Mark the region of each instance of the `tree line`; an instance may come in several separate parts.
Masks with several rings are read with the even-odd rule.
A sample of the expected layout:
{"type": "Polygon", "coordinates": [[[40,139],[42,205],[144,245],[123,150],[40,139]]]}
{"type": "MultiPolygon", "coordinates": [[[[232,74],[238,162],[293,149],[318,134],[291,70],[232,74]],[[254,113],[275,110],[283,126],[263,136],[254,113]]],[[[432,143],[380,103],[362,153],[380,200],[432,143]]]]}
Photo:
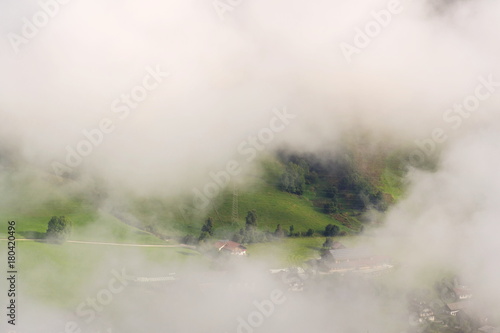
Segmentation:
{"type": "MultiPolygon", "coordinates": [[[[324,230],[319,233],[310,228],[306,231],[296,231],[294,225],[290,225],[287,229],[283,228],[281,224],[277,224],[276,228],[274,232],[258,230],[258,217],[255,210],[249,210],[245,218],[245,226],[227,237],[234,242],[246,244],[275,241],[282,238],[289,237],[311,237],[321,235],[328,237],[340,236],[344,236],[346,233],[340,230],[339,226],[332,224],[326,225],[324,230]]],[[[215,236],[215,224],[212,218],[208,217],[204,222],[202,226],[198,237],[190,234],[185,236],[180,241],[185,244],[197,244],[212,240],[215,236]]]]}

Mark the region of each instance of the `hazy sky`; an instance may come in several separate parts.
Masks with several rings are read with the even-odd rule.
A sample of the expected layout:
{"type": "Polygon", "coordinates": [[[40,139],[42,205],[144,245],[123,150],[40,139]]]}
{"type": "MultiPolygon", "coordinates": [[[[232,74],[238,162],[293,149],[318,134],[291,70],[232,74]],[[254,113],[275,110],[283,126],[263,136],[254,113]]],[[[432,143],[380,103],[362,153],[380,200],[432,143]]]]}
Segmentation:
{"type": "MultiPolygon", "coordinates": [[[[298,150],[335,150],[344,135],[369,130],[375,138],[413,146],[413,160],[425,159],[439,149],[443,151],[436,172],[409,171],[409,191],[405,198],[388,212],[378,245],[408,253],[408,266],[402,277],[411,279],[430,265],[450,264],[482,287],[477,292],[489,295],[497,309],[500,277],[496,255],[500,249],[497,241],[500,188],[497,173],[500,161],[499,146],[500,32],[498,25],[500,3],[492,0],[431,2],[366,0],[354,2],[320,0],[312,4],[304,0],[244,1],[68,1],[67,5],[48,1],[6,1],[0,3],[0,136],[4,149],[12,149],[28,162],[53,174],[55,163],[73,163],[72,170],[105,177],[109,184],[168,194],[181,193],[206,183],[210,172],[222,171],[230,159],[253,162],[251,150],[270,150],[285,145],[298,150]],[[272,139],[251,144],[264,130],[272,139]]],[[[303,310],[311,300],[287,304],[291,311],[303,310]]],[[[316,311],[318,332],[331,327],[316,311]]],[[[367,316],[373,320],[374,331],[383,331],[379,317],[367,316]]],[[[368,304],[378,310],[375,299],[353,301],[368,304]]]]}
{"type": "MultiPolygon", "coordinates": [[[[450,126],[456,122],[442,120],[445,111],[474,92],[479,76],[497,75],[499,46],[494,43],[499,32],[494,27],[497,3],[492,1],[456,2],[438,9],[425,3],[366,1],[354,5],[321,0],[313,6],[302,1],[240,1],[234,7],[217,7],[210,1],[176,1],[162,2],[149,0],[138,3],[131,1],[74,1],[45,7],[54,17],[45,14],[39,3],[6,1],[1,4],[1,56],[0,101],[3,140],[18,145],[24,157],[52,172],[54,162],[63,163],[86,137],[83,132],[98,128],[103,120],[108,133],[94,138],[97,145],[79,147],[90,154],[75,162],[76,167],[102,173],[113,183],[124,182],[136,187],[171,189],[175,191],[205,181],[209,171],[221,170],[230,159],[240,155],[238,146],[268,126],[275,108],[284,108],[297,117],[264,146],[268,149],[286,143],[301,149],[334,147],[340,135],[367,127],[378,136],[395,135],[401,142],[429,138],[433,128],[442,127],[451,135],[458,135],[450,126]],[[359,50],[346,58],[341,46],[346,44],[359,50]],[[368,45],[358,31],[371,29],[368,45]],[[160,83],[151,78],[147,68],[160,73],[160,83]],[[143,89],[144,79],[150,90],[143,89]]],[[[481,102],[481,108],[458,129],[491,125],[496,116],[487,111],[499,102],[496,96],[481,102]]]]}

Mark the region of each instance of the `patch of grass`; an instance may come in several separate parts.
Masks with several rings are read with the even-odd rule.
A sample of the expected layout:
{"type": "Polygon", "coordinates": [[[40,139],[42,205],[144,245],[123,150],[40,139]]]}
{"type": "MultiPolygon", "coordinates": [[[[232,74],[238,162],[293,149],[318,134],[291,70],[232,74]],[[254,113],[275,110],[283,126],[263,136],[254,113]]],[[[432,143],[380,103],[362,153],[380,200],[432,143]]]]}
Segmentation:
{"type": "MultiPolygon", "coordinates": [[[[208,265],[206,258],[195,251],[183,248],[152,248],[66,243],[58,245],[32,241],[17,241],[17,269],[19,273],[19,288],[23,297],[40,301],[45,304],[73,310],[89,296],[93,296],[101,289],[107,286],[108,281],[113,277],[112,270],[121,271],[124,267],[127,273],[140,276],[160,276],[180,269],[185,265],[208,265]]],[[[0,241],[0,246],[6,247],[6,241],[0,241]]]]}
{"type": "Polygon", "coordinates": [[[398,201],[404,193],[405,187],[403,182],[406,171],[401,161],[401,153],[394,153],[386,158],[385,163],[386,165],[382,172],[380,176],[380,183],[379,188],[382,192],[391,196],[392,198],[392,202],[398,201]]]}
{"type": "Polygon", "coordinates": [[[381,186],[378,188],[383,192],[391,195],[392,201],[396,201],[403,195],[404,191],[403,189],[402,178],[397,174],[393,171],[389,169],[385,169],[381,176],[381,186]]]}
{"type": "Polygon", "coordinates": [[[319,256],[319,251],[325,239],[324,237],[311,237],[307,238],[285,238],[279,241],[273,242],[250,244],[247,247],[251,260],[262,260],[279,267],[298,266],[309,259],[318,258],[319,256]]]}
{"type": "MultiPolygon", "coordinates": [[[[153,235],[123,223],[112,216],[107,214],[98,214],[94,212],[83,210],[79,213],[64,215],[71,220],[73,224],[72,232],[68,240],[107,242],[142,244],[165,244],[165,241],[159,239],[153,235]]],[[[6,238],[7,224],[8,220],[16,220],[16,239],[26,238],[35,239],[44,238],[48,222],[53,215],[28,216],[16,215],[18,216],[2,214],[0,217],[3,226],[0,231],[0,238],[6,238]]]]}
{"type": "Polygon", "coordinates": [[[239,216],[237,225],[231,225],[232,203],[232,193],[225,193],[222,198],[223,199],[217,211],[213,210],[208,214],[213,217],[216,224],[236,229],[245,227],[245,218],[248,211],[255,210],[258,216],[258,226],[261,230],[273,232],[276,228],[277,224],[281,224],[283,229],[288,230],[290,225],[294,225],[296,232],[306,231],[310,228],[317,232],[322,232],[327,224],[335,224],[339,226],[340,230],[349,231],[349,229],[333,218],[316,210],[308,199],[295,195],[280,191],[273,186],[268,184],[260,184],[257,191],[244,192],[240,191],[238,198],[238,206],[239,216]]]}
{"type": "MultiPolygon", "coordinates": [[[[272,242],[249,244],[247,250],[252,260],[262,260],[281,267],[298,266],[310,259],[316,259],[320,257],[320,251],[324,242],[327,237],[307,237],[301,238],[287,237],[278,241],[272,242]]],[[[349,248],[363,245],[370,240],[363,236],[347,236],[345,237],[333,237],[333,240],[340,242],[349,248]]]]}

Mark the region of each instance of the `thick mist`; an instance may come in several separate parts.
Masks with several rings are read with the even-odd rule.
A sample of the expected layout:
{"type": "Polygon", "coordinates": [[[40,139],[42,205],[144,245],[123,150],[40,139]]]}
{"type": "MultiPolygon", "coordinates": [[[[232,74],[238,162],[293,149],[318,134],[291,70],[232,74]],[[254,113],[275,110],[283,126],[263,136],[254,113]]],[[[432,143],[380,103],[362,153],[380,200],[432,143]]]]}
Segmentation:
{"type": "MultiPolygon", "coordinates": [[[[492,1],[451,1],[431,2],[365,0],[356,2],[287,0],[265,1],[69,1],[8,1],[0,4],[0,126],[2,164],[1,193],[7,207],[13,195],[30,197],[35,205],[43,200],[34,176],[34,193],[16,193],[15,184],[32,180],[31,171],[56,181],[62,175],[68,191],[78,190],[78,180],[101,178],[110,194],[129,191],[143,195],[158,194],[169,196],[187,195],[211,181],[210,173],[227,170],[229,161],[239,161],[238,179],[253,171],[259,154],[283,147],[300,152],[335,151],[352,135],[369,132],[375,144],[399,145],[408,149],[408,192],[402,200],[388,210],[370,243],[381,251],[403,253],[407,259],[394,278],[397,286],[415,285],[432,268],[445,266],[460,273],[474,288],[476,296],[491,309],[500,309],[498,250],[499,153],[500,57],[499,3],[492,1]],[[430,159],[438,160],[435,171],[424,171],[419,167],[430,159]]],[[[64,310],[33,300],[24,299],[23,323],[25,332],[61,332],[72,317],[83,331],[138,332],[238,332],[239,318],[247,318],[262,302],[274,299],[274,310],[254,332],[389,332],[400,332],[406,328],[386,323],[406,316],[398,299],[382,304],[368,281],[351,280],[346,288],[321,287],[304,294],[288,292],[257,264],[235,269],[237,277],[205,276],[206,270],[188,265],[174,269],[187,281],[161,292],[126,287],[100,316],[88,325],[74,315],[78,302],[64,310]],[[246,278],[257,287],[237,289],[246,278]],[[231,278],[235,278],[236,290],[229,288],[231,278]]],[[[96,263],[95,277],[75,293],[83,300],[105,288],[116,270],[140,268],[149,274],[167,274],[172,271],[159,264],[146,265],[141,253],[132,251],[96,263]]],[[[32,272],[46,277],[49,271],[32,272]]]]}
{"type": "MultiPolygon", "coordinates": [[[[222,170],[229,159],[239,158],[245,161],[252,155],[242,155],[240,145],[269,125],[275,109],[285,110],[296,117],[257,150],[270,150],[285,143],[300,149],[333,148],[348,133],[368,129],[381,138],[409,142],[430,136],[433,128],[453,125],[453,120],[443,121],[444,112],[473,92],[479,77],[498,74],[496,39],[498,33],[492,26],[497,4],[490,2],[453,2],[441,8],[420,3],[403,2],[365,47],[357,33],[375,20],[372,12],[388,11],[388,2],[367,0],[364,4],[349,5],[322,1],[312,6],[301,1],[243,2],[224,10],[207,1],[144,2],[70,2],[51,7],[54,16],[46,22],[39,18],[42,7],[34,1],[21,4],[10,2],[2,3],[2,76],[1,80],[2,140],[22,153],[22,157],[52,173],[88,173],[101,175],[113,186],[118,184],[139,190],[177,193],[208,181],[208,172],[222,170]],[[355,47],[358,53],[343,52],[342,43],[355,47]]],[[[462,128],[489,123],[495,116],[486,110],[495,105],[494,98],[481,102],[481,107],[462,128]]]]}

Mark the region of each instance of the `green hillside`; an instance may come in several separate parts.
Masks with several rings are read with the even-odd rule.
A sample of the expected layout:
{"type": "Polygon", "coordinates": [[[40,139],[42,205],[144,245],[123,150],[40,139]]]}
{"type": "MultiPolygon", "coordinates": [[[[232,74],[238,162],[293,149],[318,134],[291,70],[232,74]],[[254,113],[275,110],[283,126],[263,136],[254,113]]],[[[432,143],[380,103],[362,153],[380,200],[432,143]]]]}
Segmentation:
{"type": "MultiPolygon", "coordinates": [[[[16,268],[20,277],[21,298],[31,298],[51,305],[73,309],[87,296],[85,289],[96,290],[102,288],[112,275],[112,271],[120,271],[124,269],[129,274],[135,276],[165,276],[173,272],[179,272],[185,265],[203,267],[209,266],[207,259],[196,251],[191,249],[174,247],[170,248],[158,247],[136,247],[93,244],[66,243],[59,245],[33,241],[16,241],[17,264],[16,268]],[[98,286],[88,284],[92,281],[98,281],[98,286]]],[[[7,242],[0,239],[0,247],[7,248],[7,242]]]]}
{"type": "Polygon", "coordinates": [[[232,184],[227,186],[218,197],[212,200],[209,211],[201,213],[192,206],[169,202],[160,198],[142,198],[127,206],[127,214],[133,215],[135,220],[142,222],[142,228],[167,237],[180,237],[188,234],[198,238],[202,225],[209,216],[214,221],[215,237],[222,238],[230,238],[233,233],[245,227],[245,218],[248,211],[255,210],[258,217],[257,228],[264,232],[274,232],[279,223],[286,233],[293,224],[295,233],[305,233],[311,228],[316,236],[322,235],[326,225],[331,224],[338,226],[340,234],[356,234],[361,231],[364,223],[362,217],[367,208],[372,208],[384,210],[401,196],[404,190],[402,180],[404,174],[397,156],[381,153],[368,156],[352,154],[347,162],[342,159],[318,163],[316,157],[299,157],[267,156],[259,162],[260,172],[256,173],[242,185],[235,189],[232,184]],[[305,180],[301,194],[287,192],[281,186],[283,174],[287,172],[287,159],[307,164],[309,174],[305,175],[305,180]],[[332,201],[332,195],[329,191],[332,187],[336,187],[336,211],[325,212],[325,204],[332,201]],[[233,200],[237,201],[237,220],[233,220],[233,200]],[[363,202],[362,194],[367,197],[367,202],[363,202]]]}
{"type": "Polygon", "coordinates": [[[258,189],[254,191],[241,193],[241,189],[239,190],[238,199],[238,214],[237,226],[231,223],[233,193],[224,193],[221,204],[218,209],[212,211],[208,214],[223,226],[238,228],[244,227],[246,213],[250,210],[256,210],[258,217],[258,227],[263,230],[268,231],[274,231],[277,224],[281,224],[283,228],[288,229],[289,225],[294,225],[296,231],[306,231],[310,228],[319,233],[323,230],[327,224],[336,224],[343,230],[348,231],[349,229],[333,218],[320,212],[308,198],[280,191],[273,184],[258,184],[258,189]]]}
{"type": "MultiPolygon", "coordinates": [[[[365,209],[354,206],[352,198],[359,194],[349,188],[343,190],[342,195],[338,195],[338,211],[331,213],[324,213],[323,204],[329,200],[325,190],[332,184],[339,184],[343,179],[328,174],[329,170],[320,172],[317,180],[312,184],[306,181],[302,195],[289,193],[279,189],[280,176],[286,171],[286,165],[282,160],[275,158],[269,158],[262,162],[263,173],[244,186],[237,188],[238,216],[237,225],[231,222],[234,195],[232,189],[226,190],[216,202],[218,202],[208,214],[221,226],[228,228],[239,228],[244,227],[246,213],[250,210],[256,210],[258,217],[258,228],[273,232],[280,223],[283,229],[288,230],[289,226],[293,225],[296,232],[306,232],[310,227],[316,234],[321,234],[327,224],[333,224],[339,226],[340,230],[348,234],[358,233],[363,224],[360,219],[365,209]]],[[[403,192],[402,178],[404,174],[394,156],[379,155],[373,160],[369,172],[358,171],[372,191],[380,193],[380,206],[386,207],[399,199],[403,192]]]]}
{"type": "MultiPolygon", "coordinates": [[[[0,208],[0,216],[4,221],[14,219],[19,221],[18,232],[22,238],[43,238],[48,222],[53,215],[64,215],[73,222],[73,231],[69,240],[153,244],[165,244],[165,239],[171,243],[188,234],[197,237],[204,221],[210,216],[214,220],[216,237],[227,237],[245,226],[245,217],[248,211],[255,210],[258,217],[257,226],[260,231],[273,233],[279,223],[286,233],[293,224],[295,234],[303,235],[311,228],[315,236],[321,236],[327,224],[337,225],[341,234],[358,234],[365,223],[361,218],[367,208],[385,209],[403,194],[402,178],[404,174],[396,154],[365,152],[360,147],[338,157],[328,159],[321,156],[282,154],[264,156],[258,164],[260,171],[237,188],[237,197],[233,193],[233,185],[227,186],[218,197],[213,200],[209,211],[201,212],[184,208],[181,198],[139,197],[130,196],[102,209],[100,198],[106,196],[105,189],[99,188],[98,181],[87,181],[84,186],[72,180],[60,182],[36,170],[27,171],[14,177],[4,174],[3,184],[15,188],[15,193],[0,208]],[[283,176],[290,172],[290,165],[305,174],[297,175],[304,178],[300,190],[283,188],[283,176]],[[237,198],[238,217],[233,222],[233,202],[237,198]],[[334,202],[334,208],[326,211],[325,206],[334,202]]],[[[0,237],[5,236],[5,230],[0,230],[0,237]]]]}
{"type": "MultiPolygon", "coordinates": [[[[212,238],[228,238],[245,226],[245,217],[248,211],[255,210],[257,214],[257,228],[264,233],[272,234],[279,223],[287,235],[290,225],[300,237],[286,237],[278,241],[248,244],[251,260],[265,259],[277,265],[292,265],[317,256],[324,239],[322,234],[327,224],[338,225],[340,233],[347,236],[335,238],[345,243],[351,242],[349,235],[358,235],[365,222],[361,220],[365,208],[358,208],[354,199],[357,193],[348,186],[341,187],[343,179],[337,171],[337,164],[316,165],[313,157],[307,160],[309,173],[300,194],[288,192],[282,188],[283,174],[289,171],[289,157],[266,156],[258,164],[261,170],[237,189],[238,217],[236,221],[232,221],[234,195],[232,186],[228,186],[212,203],[212,208],[201,215],[199,211],[187,212],[180,210],[181,198],[137,197],[130,196],[116,205],[102,209],[100,198],[105,190],[96,187],[95,182],[87,182],[83,185],[71,180],[59,181],[36,170],[17,172],[8,169],[0,179],[6,187],[13,189],[0,205],[0,238],[7,238],[7,221],[16,220],[16,239],[32,239],[16,242],[20,272],[31,272],[23,275],[23,284],[31,286],[24,295],[66,308],[73,308],[83,296],[73,292],[74,286],[84,286],[97,275],[102,275],[101,281],[114,269],[126,268],[129,273],[150,276],[167,274],[189,263],[198,266],[210,265],[210,260],[195,250],[178,246],[180,238],[188,234],[198,238],[203,223],[209,216],[213,219],[215,232],[212,238]],[[62,215],[71,220],[73,227],[68,241],[61,245],[50,244],[43,241],[50,217],[62,215]],[[327,189],[338,185],[337,212],[325,213],[322,202],[333,200],[327,189]],[[152,267],[147,263],[153,263],[155,267],[162,267],[161,271],[142,271],[140,267],[152,267]],[[313,237],[303,237],[308,228],[314,231],[313,237]],[[139,247],[133,245],[152,245],[157,247],[139,247]],[[57,277],[64,276],[64,281],[57,277]],[[56,297],[53,290],[58,290],[56,297]]],[[[381,154],[371,158],[370,164],[353,157],[353,165],[364,166],[355,168],[357,184],[379,195],[376,199],[391,204],[403,194],[402,172],[396,158],[381,154]]],[[[0,239],[0,245],[6,247],[6,241],[0,239]]]]}
{"type": "MultiPolygon", "coordinates": [[[[108,213],[97,211],[92,207],[76,199],[67,206],[62,205],[54,206],[49,205],[24,211],[12,210],[3,210],[0,215],[0,220],[4,221],[13,220],[17,222],[16,226],[17,238],[40,239],[44,238],[48,222],[52,216],[56,216],[63,215],[70,219],[73,224],[73,230],[68,240],[83,241],[110,242],[148,244],[165,244],[165,242],[150,234],[137,228],[127,225],[108,213]]],[[[7,229],[3,227],[0,231],[0,238],[5,238],[7,229]]]]}

